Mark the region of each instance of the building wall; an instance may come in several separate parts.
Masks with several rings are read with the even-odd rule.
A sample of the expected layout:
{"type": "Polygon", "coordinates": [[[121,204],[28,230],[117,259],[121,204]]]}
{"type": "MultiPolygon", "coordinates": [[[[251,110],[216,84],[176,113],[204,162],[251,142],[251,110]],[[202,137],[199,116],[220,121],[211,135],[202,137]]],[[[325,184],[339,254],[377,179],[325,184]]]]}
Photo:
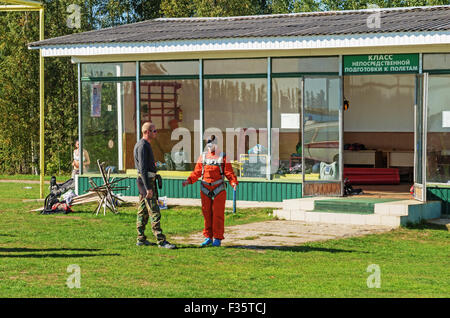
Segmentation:
{"type": "Polygon", "coordinates": [[[427,200],[438,200],[442,201],[441,209],[441,214],[450,214],[450,188],[446,187],[438,187],[437,186],[433,187],[427,188],[427,200]]]}
{"type": "MultiPolygon", "coordinates": [[[[381,75],[357,75],[344,77],[344,95],[351,103],[350,109],[344,113],[344,130],[346,134],[344,138],[344,143],[355,142],[364,143],[369,148],[403,150],[413,149],[413,142],[414,122],[413,113],[416,85],[416,76],[412,74],[385,74],[381,75]],[[361,141],[362,137],[366,138],[367,142],[361,141]]],[[[267,91],[264,86],[267,82],[267,76],[248,78],[244,76],[242,79],[223,79],[216,77],[205,78],[205,93],[204,102],[205,126],[216,126],[223,129],[227,118],[232,116],[232,126],[241,126],[250,121],[243,115],[236,116],[237,111],[246,108],[244,113],[252,118],[256,122],[255,126],[265,126],[266,116],[253,116],[258,113],[258,109],[252,106],[245,94],[237,93],[237,89],[247,85],[252,89],[252,82],[260,82],[261,90],[250,90],[260,104],[261,113],[265,114],[267,91]],[[219,86],[212,90],[210,85],[220,81],[224,82],[239,83],[233,87],[232,94],[218,94],[226,85],[219,86]],[[226,103],[229,96],[234,96],[244,101],[245,107],[238,107],[230,113],[230,109],[238,104],[236,100],[231,99],[230,105],[226,103]],[[214,112],[215,116],[211,116],[208,111],[211,104],[215,107],[214,112]],[[208,91],[214,91],[215,95],[208,95],[208,91]]],[[[293,137],[284,136],[280,146],[281,159],[289,160],[288,155],[295,151],[296,139],[300,139],[297,132],[281,131],[293,137]],[[289,139],[288,144],[284,143],[289,139]]],[[[368,53],[373,50],[379,54],[380,50],[372,48],[360,53],[356,50],[339,50],[340,54],[368,53]]],[[[307,51],[293,50],[282,54],[297,55],[306,54],[307,51]]],[[[189,122],[196,118],[197,111],[192,112],[186,112],[185,117],[192,116],[189,122]]],[[[234,52],[224,57],[230,57],[238,55],[244,56],[248,53],[234,52]]],[[[382,49],[383,53],[391,53],[402,50],[398,48],[394,50],[388,49],[382,49]]],[[[200,57],[205,58],[219,57],[211,52],[200,57]]],[[[333,50],[320,50],[321,54],[331,53],[333,50]]],[[[185,106],[190,104],[191,100],[181,100],[185,106]]],[[[311,57],[320,51],[311,50],[311,57]]],[[[441,105],[440,111],[446,109],[447,105],[441,105]]],[[[339,96],[330,99],[337,103],[339,96]]],[[[277,120],[273,120],[272,127],[277,125],[277,120]]],[[[260,52],[250,54],[255,58],[260,52]]],[[[298,100],[294,104],[290,103],[289,106],[297,106],[298,100]]],[[[295,94],[291,94],[294,99],[299,99],[295,94]]],[[[265,56],[274,52],[263,52],[265,56]]],[[[176,54],[171,54],[170,58],[176,58],[176,54]]],[[[411,49],[405,48],[405,51],[411,53],[411,49]]],[[[198,89],[194,88],[193,92],[198,93],[198,89]]],[[[198,103],[192,103],[195,109],[198,103]]],[[[218,65],[222,65],[223,61],[219,61],[218,65]]],[[[273,80],[272,84],[276,83],[277,79],[273,80]]],[[[280,107],[281,112],[286,108],[280,107]]],[[[268,59],[259,59],[265,62],[268,59]]],[[[273,114],[277,114],[275,108],[273,114]]],[[[249,197],[257,197],[256,194],[249,197]]],[[[263,68],[263,72],[267,69],[263,68]]]]}
{"type": "MultiPolygon", "coordinates": [[[[286,199],[302,198],[302,187],[302,183],[276,182],[241,181],[237,193],[237,200],[250,201],[257,201],[280,202],[286,199]]],[[[189,198],[200,199],[200,183],[198,182],[192,185],[185,187],[181,184],[184,179],[174,179],[163,178],[163,188],[160,192],[159,196],[166,196],[170,198],[189,198]]],[[[427,189],[427,200],[438,200],[442,201],[442,214],[450,214],[450,188],[446,187],[433,187],[427,189]]],[[[117,192],[126,196],[138,196],[138,190],[136,184],[136,180],[133,176],[120,182],[119,185],[124,186],[130,186],[129,190],[117,192]]],[[[81,194],[87,193],[89,186],[88,177],[80,176],[78,180],[78,193],[81,194]]],[[[233,194],[230,187],[227,187],[227,200],[233,200],[233,194]]],[[[91,177],[97,185],[103,183],[101,177],[91,177]]]]}

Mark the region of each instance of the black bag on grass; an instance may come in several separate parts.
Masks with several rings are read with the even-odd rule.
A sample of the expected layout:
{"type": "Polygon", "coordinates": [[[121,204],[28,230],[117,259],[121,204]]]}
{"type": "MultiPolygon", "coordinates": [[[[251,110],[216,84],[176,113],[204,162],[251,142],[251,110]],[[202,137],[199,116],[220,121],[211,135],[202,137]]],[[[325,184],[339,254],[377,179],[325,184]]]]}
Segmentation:
{"type": "Polygon", "coordinates": [[[49,186],[50,191],[49,195],[45,198],[44,205],[44,210],[40,213],[42,214],[65,213],[67,213],[71,211],[69,206],[60,206],[57,204],[65,204],[65,202],[60,202],[58,198],[67,191],[75,189],[75,183],[73,178],[72,178],[61,184],[56,184],[56,177],[52,176],[50,183],[50,188],[49,186]]]}

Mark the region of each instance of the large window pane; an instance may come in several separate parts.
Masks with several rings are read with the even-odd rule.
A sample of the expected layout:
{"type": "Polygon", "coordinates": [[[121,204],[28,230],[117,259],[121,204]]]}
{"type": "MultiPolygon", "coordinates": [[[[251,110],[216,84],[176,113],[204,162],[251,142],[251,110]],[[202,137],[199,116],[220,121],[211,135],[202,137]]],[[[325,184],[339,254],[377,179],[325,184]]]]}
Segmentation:
{"type": "Polygon", "coordinates": [[[423,69],[426,70],[450,70],[450,54],[424,54],[423,57],[423,69]]]}
{"type": "Polygon", "coordinates": [[[83,173],[92,172],[98,173],[98,169],[96,161],[105,162],[107,166],[112,167],[114,172],[119,172],[131,167],[129,149],[133,147],[136,139],[136,134],[133,121],[136,103],[135,96],[135,82],[82,82],[82,147],[88,154],[90,161],[83,173]]]}
{"type": "Polygon", "coordinates": [[[136,76],[136,62],[125,62],[123,63],[90,63],[82,64],[82,77],[110,77],[131,76],[136,76]]]}
{"type": "Polygon", "coordinates": [[[381,75],[370,75],[344,76],[344,96],[350,103],[350,108],[344,112],[344,130],[348,139],[344,143],[364,143],[368,149],[384,149],[413,150],[414,136],[414,113],[413,109],[416,86],[416,78],[414,74],[385,74],[381,75]],[[400,132],[407,134],[397,134],[394,138],[390,137],[380,137],[375,133],[400,132]],[[363,140],[362,132],[373,132],[372,136],[363,140]]]}
{"type": "Polygon", "coordinates": [[[225,59],[221,60],[204,60],[204,75],[229,74],[256,74],[267,73],[267,59],[225,59]]]}
{"type": "Polygon", "coordinates": [[[196,162],[196,155],[200,155],[196,151],[199,147],[195,148],[198,142],[194,139],[199,135],[195,135],[195,121],[199,120],[199,80],[163,80],[159,81],[149,80],[141,81],[140,87],[141,117],[141,127],[144,122],[149,121],[153,122],[158,130],[157,137],[152,143],[152,147],[156,161],[160,170],[171,170],[188,171],[193,168],[192,162],[196,162]],[[179,142],[183,142],[184,147],[175,147],[179,142]],[[176,139],[172,141],[172,135],[176,139]]]}
{"type": "Polygon", "coordinates": [[[123,170],[130,169],[135,169],[134,158],[133,152],[137,137],[136,130],[136,109],[137,105],[136,90],[136,82],[123,82],[119,85],[118,89],[120,89],[121,95],[121,101],[123,112],[122,110],[123,115],[122,128],[119,124],[119,130],[121,130],[123,135],[122,141],[123,143],[122,148],[122,152],[123,170]]]}
{"type": "Polygon", "coordinates": [[[199,61],[154,61],[152,62],[141,62],[140,66],[141,76],[150,75],[199,75],[199,61]]]}
{"type": "Polygon", "coordinates": [[[267,79],[246,79],[215,79],[205,80],[204,91],[205,139],[214,134],[219,140],[219,145],[227,154],[228,161],[236,161],[234,166],[237,171],[240,163],[242,170],[241,176],[248,177],[265,177],[268,168],[267,129],[267,79]]]}
{"type": "Polygon", "coordinates": [[[303,119],[304,123],[304,147],[305,167],[304,171],[306,180],[339,180],[339,119],[340,95],[339,78],[305,78],[304,91],[305,95],[303,119]]]}
{"type": "Polygon", "coordinates": [[[450,75],[429,75],[427,122],[427,182],[442,182],[446,183],[450,181],[450,93],[449,89],[450,85],[450,75]]]}
{"type": "Polygon", "coordinates": [[[272,73],[289,73],[293,72],[304,73],[335,73],[339,72],[339,61],[338,57],[309,57],[305,58],[276,58],[272,59],[272,73]]]}
{"type": "Polygon", "coordinates": [[[415,144],[414,148],[415,152],[414,161],[414,183],[419,184],[424,184],[423,177],[423,146],[424,148],[423,140],[424,134],[423,117],[424,103],[423,99],[424,85],[424,77],[425,76],[421,75],[416,77],[416,102],[414,118],[415,124],[414,132],[415,144]]]}
{"type": "MultiPolygon", "coordinates": [[[[301,135],[300,120],[302,92],[302,83],[300,78],[278,78],[272,80],[272,129],[279,129],[279,134],[278,143],[272,143],[272,148],[278,147],[278,151],[274,151],[271,153],[278,153],[279,159],[278,171],[272,171],[272,173],[289,175],[301,179],[301,135]]],[[[274,161],[272,165],[277,165],[274,161]]],[[[272,158],[273,161],[278,158],[272,158]]]]}

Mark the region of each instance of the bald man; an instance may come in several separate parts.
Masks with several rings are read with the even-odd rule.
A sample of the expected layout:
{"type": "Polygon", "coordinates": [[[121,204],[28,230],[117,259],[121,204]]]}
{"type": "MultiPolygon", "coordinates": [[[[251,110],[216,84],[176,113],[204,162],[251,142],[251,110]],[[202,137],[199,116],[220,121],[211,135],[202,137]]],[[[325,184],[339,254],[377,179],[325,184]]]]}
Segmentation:
{"type": "Polygon", "coordinates": [[[152,245],[145,235],[145,228],[148,222],[151,212],[151,220],[152,230],[158,242],[159,247],[171,249],[176,249],[175,245],[169,243],[164,235],[160,226],[161,215],[157,199],[158,194],[156,184],[156,167],[152,148],[150,143],[152,139],[156,138],[157,131],[153,123],[147,122],[142,125],[142,138],[136,144],[134,148],[134,154],[135,166],[138,172],[137,184],[139,191],[139,204],[137,216],[137,228],[138,236],[136,246],[152,245]]]}

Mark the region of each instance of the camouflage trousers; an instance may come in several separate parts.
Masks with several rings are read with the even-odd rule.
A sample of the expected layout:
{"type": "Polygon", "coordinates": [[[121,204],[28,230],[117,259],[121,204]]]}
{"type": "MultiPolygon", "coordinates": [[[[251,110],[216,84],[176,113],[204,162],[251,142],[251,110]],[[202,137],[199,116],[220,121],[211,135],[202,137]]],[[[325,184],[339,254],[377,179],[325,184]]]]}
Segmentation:
{"type": "Polygon", "coordinates": [[[160,225],[161,215],[159,207],[157,200],[157,192],[156,187],[152,186],[153,190],[153,197],[149,199],[145,199],[144,191],[141,191],[142,181],[138,177],[138,187],[140,191],[136,225],[138,234],[137,239],[139,241],[145,241],[147,238],[145,234],[145,230],[149,220],[151,217],[151,225],[152,231],[157,240],[159,245],[167,239],[163,233],[160,225]]]}

